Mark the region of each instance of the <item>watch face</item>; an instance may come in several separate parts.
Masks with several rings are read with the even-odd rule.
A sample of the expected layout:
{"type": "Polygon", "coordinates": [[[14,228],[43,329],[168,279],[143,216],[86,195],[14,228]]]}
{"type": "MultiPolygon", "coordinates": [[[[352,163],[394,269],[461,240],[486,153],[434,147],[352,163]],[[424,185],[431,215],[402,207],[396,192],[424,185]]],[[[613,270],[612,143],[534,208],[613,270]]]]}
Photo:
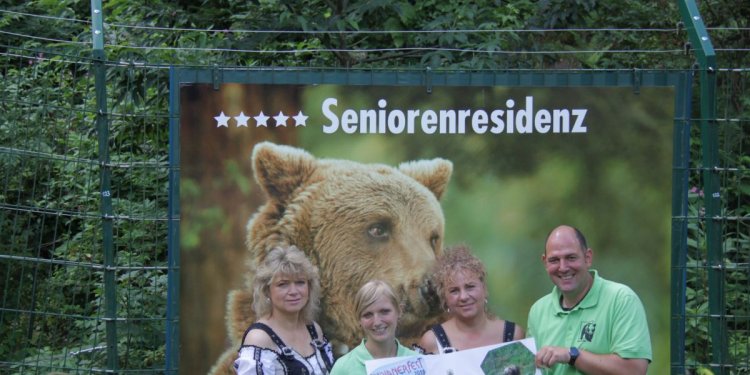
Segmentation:
{"type": "Polygon", "coordinates": [[[575,347],[571,347],[569,350],[569,357],[570,355],[569,365],[573,366],[579,355],[579,350],[575,347]]]}

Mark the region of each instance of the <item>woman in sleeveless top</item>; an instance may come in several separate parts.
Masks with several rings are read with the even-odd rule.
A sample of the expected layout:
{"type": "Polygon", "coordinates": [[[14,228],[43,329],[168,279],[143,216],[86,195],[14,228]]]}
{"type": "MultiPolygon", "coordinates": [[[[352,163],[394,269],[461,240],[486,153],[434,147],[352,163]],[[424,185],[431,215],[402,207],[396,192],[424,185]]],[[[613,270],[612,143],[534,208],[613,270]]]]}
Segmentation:
{"type": "Polygon", "coordinates": [[[361,344],[342,357],[337,360],[330,375],[366,375],[365,361],[374,359],[417,355],[417,353],[401,345],[395,336],[398,320],[401,314],[401,307],[395,294],[388,284],[379,280],[373,280],[363,285],[355,296],[355,312],[365,336],[361,344]]]}
{"type": "Polygon", "coordinates": [[[291,246],[286,248],[278,247],[269,252],[265,260],[257,269],[253,284],[253,310],[259,319],[246,330],[234,367],[239,375],[266,375],[273,374],[316,375],[329,374],[333,361],[331,345],[323,334],[319,325],[313,321],[313,317],[317,314],[320,290],[317,270],[298,248],[291,246]]]}
{"type": "Polygon", "coordinates": [[[421,337],[417,349],[429,354],[447,353],[522,339],[525,335],[521,327],[512,322],[497,318],[487,311],[488,295],[486,283],[486,271],[481,261],[473,255],[467,246],[462,245],[446,249],[444,255],[438,259],[433,277],[439,297],[449,318],[441,324],[434,325],[421,337]]]}

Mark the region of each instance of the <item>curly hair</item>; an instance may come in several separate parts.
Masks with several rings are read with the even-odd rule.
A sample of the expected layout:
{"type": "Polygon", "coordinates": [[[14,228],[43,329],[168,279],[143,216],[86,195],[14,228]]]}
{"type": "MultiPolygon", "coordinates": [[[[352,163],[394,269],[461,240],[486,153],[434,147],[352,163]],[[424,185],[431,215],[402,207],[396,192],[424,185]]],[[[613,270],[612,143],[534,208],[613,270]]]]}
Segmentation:
{"type": "Polygon", "coordinates": [[[486,270],[481,260],[472,254],[470,248],[466,245],[461,244],[445,248],[443,255],[438,258],[434,268],[434,272],[431,278],[434,284],[442,306],[446,305],[444,293],[446,284],[448,284],[458,272],[467,272],[478,277],[479,280],[483,283],[486,289],[486,270]]]}
{"type": "Polygon", "coordinates": [[[275,247],[269,252],[264,261],[256,270],[253,285],[253,310],[258,318],[270,315],[272,311],[272,305],[270,299],[270,286],[277,275],[298,276],[306,279],[308,283],[308,300],[301,312],[306,321],[313,321],[319,312],[320,286],[318,269],[313,265],[301,250],[294,245],[286,247],[275,247]]]}

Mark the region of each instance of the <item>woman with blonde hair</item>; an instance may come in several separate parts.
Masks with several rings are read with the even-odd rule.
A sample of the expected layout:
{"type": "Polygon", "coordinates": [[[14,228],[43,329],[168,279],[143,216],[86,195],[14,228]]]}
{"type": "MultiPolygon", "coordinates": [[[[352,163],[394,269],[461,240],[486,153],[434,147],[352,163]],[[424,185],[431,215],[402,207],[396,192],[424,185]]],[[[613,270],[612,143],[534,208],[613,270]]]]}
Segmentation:
{"type": "Polygon", "coordinates": [[[485,268],[481,261],[472,254],[468,246],[460,245],[446,249],[443,255],[438,259],[432,279],[436,286],[438,295],[449,318],[441,324],[433,325],[420,339],[418,346],[427,354],[449,353],[458,350],[463,350],[521,339],[525,336],[523,329],[511,321],[500,319],[488,312],[488,297],[485,268]]]}
{"type": "Polygon", "coordinates": [[[375,359],[416,355],[417,353],[401,345],[396,338],[397,323],[402,312],[399,301],[391,287],[382,280],[372,280],[363,285],[355,295],[355,311],[365,336],[360,344],[348,353],[337,360],[330,375],[353,375],[366,374],[365,361],[375,359]]]}
{"type": "Polygon", "coordinates": [[[333,363],[332,348],[320,327],[314,320],[319,308],[320,289],[318,271],[298,248],[293,246],[273,248],[256,271],[253,286],[253,310],[259,319],[246,330],[234,367],[239,375],[298,374],[321,375],[329,373],[333,363]]]}

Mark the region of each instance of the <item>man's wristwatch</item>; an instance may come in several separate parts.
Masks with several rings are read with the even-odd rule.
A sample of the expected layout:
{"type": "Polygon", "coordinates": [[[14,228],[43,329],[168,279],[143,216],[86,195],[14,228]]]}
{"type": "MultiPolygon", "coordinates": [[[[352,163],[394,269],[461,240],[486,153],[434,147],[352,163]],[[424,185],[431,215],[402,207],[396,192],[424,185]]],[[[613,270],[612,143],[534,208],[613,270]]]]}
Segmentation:
{"type": "Polygon", "coordinates": [[[580,354],[578,348],[574,347],[570,347],[569,352],[569,354],[570,358],[568,363],[569,365],[574,367],[576,361],[580,354]]]}

